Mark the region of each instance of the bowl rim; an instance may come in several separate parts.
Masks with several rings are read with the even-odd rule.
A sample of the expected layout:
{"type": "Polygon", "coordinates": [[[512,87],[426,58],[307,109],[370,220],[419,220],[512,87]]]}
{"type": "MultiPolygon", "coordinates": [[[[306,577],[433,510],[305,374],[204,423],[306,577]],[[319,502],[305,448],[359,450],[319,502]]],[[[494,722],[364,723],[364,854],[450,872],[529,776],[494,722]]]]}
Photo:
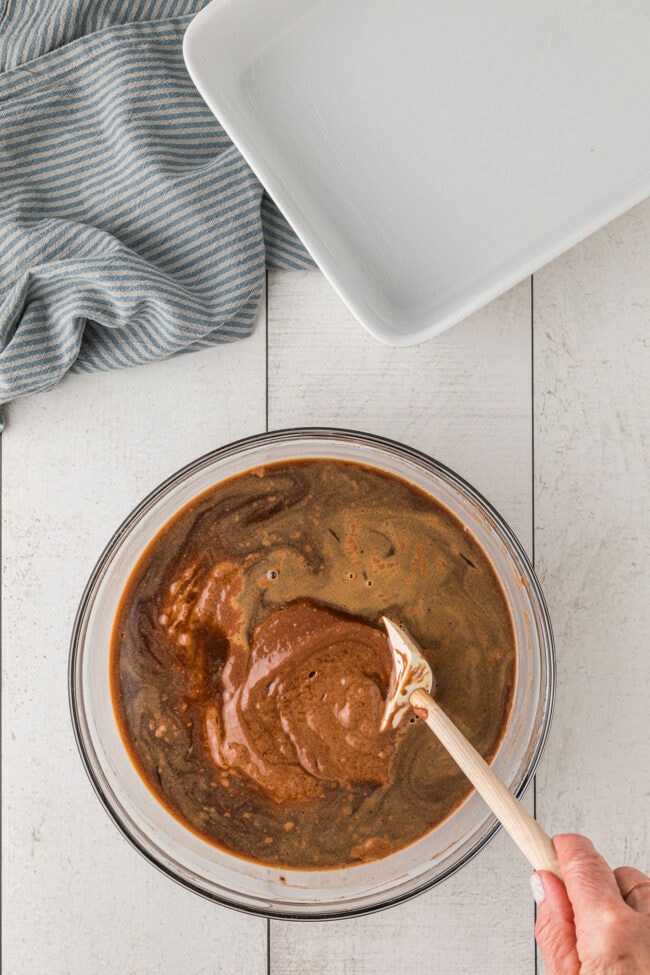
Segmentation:
{"type": "Polygon", "coordinates": [[[71,632],[68,665],[68,701],[75,741],[84,767],[94,791],[110,818],[124,837],[148,863],[182,887],[212,902],[250,915],[280,920],[316,921],[339,920],[372,914],[405,902],[442,883],[472,860],[503,827],[496,820],[456,862],[451,864],[434,877],[429,877],[409,890],[385,897],[377,903],[329,909],[291,911],[269,905],[253,906],[204,889],[186,877],[182,877],[152,854],[128,828],[106,794],[91,761],[83,728],[81,697],[81,663],[84,625],[97,588],[103,577],[110,556],[133,525],[171,489],[210,463],[239,453],[248,447],[270,445],[277,441],[288,443],[307,438],[318,440],[361,442],[371,447],[386,449],[440,473],[494,520],[528,573],[532,601],[537,604],[543,637],[539,646],[542,652],[542,681],[545,691],[538,740],[528,760],[524,775],[514,794],[520,799],[527,790],[535,774],[547,742],[554,709],[557,679],[553,631],[549,611],[533,562],[508,524],[491,503],[463,477],[424,451],[380,435],[334,426],[300,426],[269,431],[244,437],[207,452],[178,469],[155,487],[131,510],[111,536],[98,557],[82,592],[71,632]]]}

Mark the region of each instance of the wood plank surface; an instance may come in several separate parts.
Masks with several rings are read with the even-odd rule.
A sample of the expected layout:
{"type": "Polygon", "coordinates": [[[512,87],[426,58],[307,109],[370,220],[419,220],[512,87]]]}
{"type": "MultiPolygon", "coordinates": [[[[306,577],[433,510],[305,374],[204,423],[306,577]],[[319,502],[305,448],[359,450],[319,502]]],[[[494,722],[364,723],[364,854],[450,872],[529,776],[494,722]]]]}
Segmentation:
{"type": "Polygon", "coordinates": [[[649,871],[650,765],[648,689],[650,678],[650,200],[561,257],[534,277],[535,351],[535,508],[537,565],[549,603],[557,644],[558,678],[557,703],[549,742],[538,777],[537,805],[540,821],[555,832],[576,831],[588,834],[614,866],[629,863],[649,871]]]}
{"type": "MultiPolygon", "coordinates": [[[[321,274],[277,273],[269,279],[269,426],[273,428],[310,424],[357,428],[387,436],[420,448],[455,469],[488,496],[528,546],[532,536],[530,284],[526,282],[467,321],[431,342],[413,349],[395,349],[381,345],[358,328],[321,274]]],[[[412,969],[429,971],[455,975],[479,972],[519,975],[534,972],[533,907],[527,880],[531,870],[508,838],[500,834],[474,861],[440,887],[404,905],[369,917],[318,924],[271,922],[271,972],[286,975],[341,975],[377,975],[412,969]]]]}
{"type": "Polygon", "coordinates": [[[518,287],[441,337],[415,349],[394,349],[378,344],[357,325],[319,272],[276,272],[269,277],[268,318],[249,340],[137,370],[70,377],[54,391],[14,404],[2,437],[3,561],[3,971],[10,975],[148,975],[169,970],[181,975],[388,975],[410,968],[443,975],[534,975],[536,968],[528,865],[502,833],[453,879],[407,904],[366,918],[324,923],[268,922],[216,907],[174,885],[138,856],[109,821],[90,788],[76,751],[66,702],[69,631],[83,586],[105,541],[136,502],[173,470],[211,448],[249,434],[296,425],[333,425],[368,430],[420,448],[459,471],[494,503],[535,557],[553,619],[558,649],[558,689],[555,719],[537,783],[537,817],[550,832],[575,829],[589,833],[613,862],[634,862],[647,869],[648,852],[650,572],[650,203],[645,203],[556,261],[518,287]]]}
{"type": "Polygon", "coordinates": [[[133,506],[158,483],[188,461],[234,438],[259,432],[265,424],[265,330],[262,324],[253,337],[245,341],[138,369],[67,378],[56,390],[18,402],[8,410],[3,438],[3,972],[8,975],[144,975],[173,972],[177,975],[258,975],[266,970],[266,921],[219,908],[180,888],[143,860],[122,837],[99,804],[82,767],[73,737],[67,698],[68,648],[73,619],[86,580],[106,542],[133,506]]]}

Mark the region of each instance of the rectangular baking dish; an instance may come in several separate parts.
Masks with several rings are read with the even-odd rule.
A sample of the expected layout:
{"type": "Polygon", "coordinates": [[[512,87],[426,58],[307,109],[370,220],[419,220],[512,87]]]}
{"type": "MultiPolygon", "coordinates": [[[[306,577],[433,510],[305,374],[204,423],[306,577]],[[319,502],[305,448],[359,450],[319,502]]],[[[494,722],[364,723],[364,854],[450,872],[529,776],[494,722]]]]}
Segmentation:
{"type": "Polygon", "coordinates": [[[347,305],[376,338],[396,346],[420,343],[449,327],[650,194],[650,5],[630,0],[490,0],[213,0],[190,24],[183,43],[187,67],[198,90],[347,305]]]}

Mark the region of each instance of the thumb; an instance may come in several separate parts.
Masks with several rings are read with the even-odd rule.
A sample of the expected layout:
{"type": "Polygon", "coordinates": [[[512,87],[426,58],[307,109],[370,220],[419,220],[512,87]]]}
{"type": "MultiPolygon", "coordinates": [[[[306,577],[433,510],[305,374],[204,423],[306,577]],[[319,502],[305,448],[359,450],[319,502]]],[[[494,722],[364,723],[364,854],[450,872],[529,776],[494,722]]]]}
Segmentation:
{"type": "Polygon", "coordinates": [[[539,871],[531,876],[531,888],[538,906],[535,934],[546,968],[547,975],[579,975],[580,963],[576,946],[576,935],[573,910],[564,885],[557,877],[546,871],[539,871]]]}

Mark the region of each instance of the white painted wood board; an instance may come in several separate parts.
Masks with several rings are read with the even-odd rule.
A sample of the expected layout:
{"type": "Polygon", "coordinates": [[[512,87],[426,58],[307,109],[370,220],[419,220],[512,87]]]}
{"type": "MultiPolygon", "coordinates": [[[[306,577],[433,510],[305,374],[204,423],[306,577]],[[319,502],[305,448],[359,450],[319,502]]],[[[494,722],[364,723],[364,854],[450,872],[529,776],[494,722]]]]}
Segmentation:
{"type": "Polygon", "coordinates": [[[68,646],[74,616],[85,582],[105,543],[138,500],[185,462],[232,439],[257,432],[265,423],[265,331],[262,325],[253,337],[239,343],[128,371],[69,377],[56,390],[18,402],[9,409],[2,441],[3,459],[3,972],[7,975],[156,975],[163,970],[183,975],[258,975],[266,966],[266,921],[220,908],[185,891],[151,867],[128,845],[101,807],[82,768],[72,732],[67,695],[68,646]]]}
{"type": "Polygon", "coordinates": [[[535,384],[536,554],[555,629],[558,665],[557,705],[549,741],[538,778],[538,815],[556,831],[576,831],[588,834],[614,866],[628,862],[649,871],[650,775],[650,478],[650,200],[554,262],[535,277],[535,384]]]}
{"type": "Polygon", "coordinates": [[[381,434],[422,450],[456,470],[491,500],[528,548],[531,540],[530,507],[531,503],[530,282],[525,282],[436,340],[413,348],[387,348],[362,331],[321,273],[316,272],[275,272],[269,276],[269,423],[271,430],[298,424],[324,423],[381,434]]]}
{"type": "MultiPolygon", "coordinates": [[[[358,327],[322,276],[283,272],[269,276],[269,428],[314,423],[362,429],[392,437],[426,451],[471,481],[492,500],[528,547],[532,537],[532,458],[530,285],[527,281],[453,330],[418,348],[397,349],[380,345],[358,327]]],[[[404,905],[370,917],[311,926],[271,921],[271,970],[288,975],[351,973],[369,975],[421,968],[423,957],[436,958],[444,975],[481,971],[512,975],[532,970],[534,951],[532,940],[533,908],[528,882],[530,869],[508,838],[500,834],[472,863],[440,887],[404,905]]]]}

